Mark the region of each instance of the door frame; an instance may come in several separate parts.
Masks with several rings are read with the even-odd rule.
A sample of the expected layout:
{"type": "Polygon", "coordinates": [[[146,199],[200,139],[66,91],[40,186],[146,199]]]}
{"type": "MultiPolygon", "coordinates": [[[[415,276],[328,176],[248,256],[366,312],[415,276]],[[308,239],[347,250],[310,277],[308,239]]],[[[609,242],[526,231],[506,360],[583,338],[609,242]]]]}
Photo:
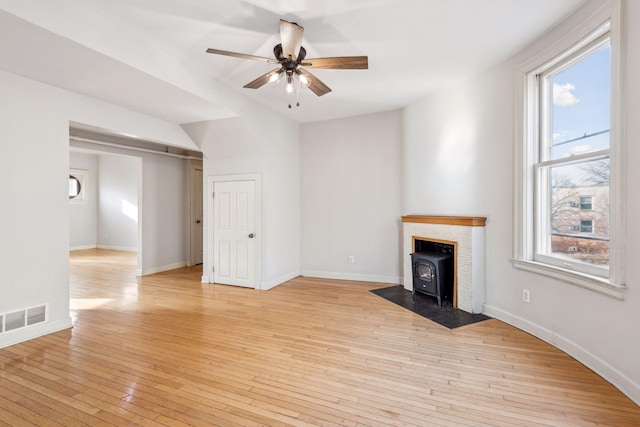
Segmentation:
{"type": "Polygon", "coordinates": [[[255,278],[254,289],[262,289],[262,247],[263,243],[262,234],[262,197],[261,174],[258,173],[254,174],[245,174],[211,175],[207,176],[206,209],[206,220],[203,228],[206,241],[205,248],[203,272],[202,283],[214,283],[214,276],[213,272],[214,260],[214,246],[213,242],[214,224],[214,216],[213,195],[215,183],[220,182],[253,181],[255,189],[254,213],[255,233],[254,257],[255,273],[255,278]]]}
{"type": "Polygon", "coordinates": [[[202,201],[202,216],[201,221],[203,222],[202,229],[202,246],[203,256],[201,262],[204,262],[204,248],[205,244],[204,225],[205,220],[204,215],[204,201],[205,193],[204,176],[203,161],[198,161],[190,160],[189,164],[187,181],[188,183],[188,195],[187,208],[189,213],[188,218],[189,223],[187,227],[187,241],[188,241],[186,249],[188,255],[187,266],[197,265],[194,263],[193,242],[194,224],[196,217],[194,210],[194,202],[195,198],[200,198],[202,201]],[[195,186],[194,177],[196,170],[200,170],[202,173],[203,182],[202,183],[202,192],[196,194],[194,190],[195,186]]]}

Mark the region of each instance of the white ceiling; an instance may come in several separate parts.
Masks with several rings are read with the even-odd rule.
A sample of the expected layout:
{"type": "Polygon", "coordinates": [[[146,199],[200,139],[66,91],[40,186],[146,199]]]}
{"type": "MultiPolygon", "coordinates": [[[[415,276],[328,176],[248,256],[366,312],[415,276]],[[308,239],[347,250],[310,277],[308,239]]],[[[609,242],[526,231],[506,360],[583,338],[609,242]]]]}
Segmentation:
{"type": "Polygon", "coordinates": [[[317,121],[401,108],[422,98],[435,89],[483,70],[508,58],[581,5],[585,0],[186,0],[0,0],[0,69],[104,100],[178,123],[184,123],[233,116],[247,103],[260,103],[297,122],[317,121]],[[209,47],[261,56],[271,57],[273,46],[279,43],[278,24],[280,18],[296,22],[306,28],[303,43],[309,57],[368,55],[369,70],[311,70],[314,74],[332,88],[332,92],[320,98],[305,89],[300,96],[300,107],[289,110],[287,98],[279,88],[242,89],[243,85],[275,67],[271,64],[204,53],[209,47]]]}

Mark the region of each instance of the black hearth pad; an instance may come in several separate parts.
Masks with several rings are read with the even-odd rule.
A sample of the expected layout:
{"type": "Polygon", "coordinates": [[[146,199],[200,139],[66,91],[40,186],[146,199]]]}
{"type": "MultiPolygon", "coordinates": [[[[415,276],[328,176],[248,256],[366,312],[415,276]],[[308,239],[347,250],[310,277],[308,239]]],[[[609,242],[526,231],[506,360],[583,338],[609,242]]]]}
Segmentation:
{"type": "Polygon", "coordinates": [[[453,307],[449,301],[443,301],[443,307],[438,307],[436,298],[425,295],[418,292],[414,293],[405,289],[402,285],[398,285],[390,287],[372,290],[370,292],[426,318],[450,329],[456,328],[489,319],[491,318],[482,314],[471,314],[459,309],[453,307]]]}

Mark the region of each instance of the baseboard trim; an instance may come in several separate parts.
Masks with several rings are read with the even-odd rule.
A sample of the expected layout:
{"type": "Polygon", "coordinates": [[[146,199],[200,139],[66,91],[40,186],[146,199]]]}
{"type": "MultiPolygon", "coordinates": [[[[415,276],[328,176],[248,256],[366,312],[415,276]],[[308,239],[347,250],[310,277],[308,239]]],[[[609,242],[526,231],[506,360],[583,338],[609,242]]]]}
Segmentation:
{"type": "Polygon", "coordinates": [[[268,282],[263,282],[260,287],[260,290],[269,290],[277,286],[295,278],[301,275],[300,274],[299,272],[292,272],[287,274],[286,274],[268,282]]]}
{"type": "Polygon", "coordinates": [[[113,250],[117,251],[136,252],[138,251],[138,248],[136,247],[116,246],[112,245],[97,245],[96,247],[99,249],[113,250]]]}
{"type": "Polygon", "coordinates": [[[605,361],[569,339],[537,324],[496,307],[485,304],[483,313],[516,327],[537,337],[545,341],[568,354],[602,377],[613,385],[638,405],[640,405],[640,385],[605,361]]]}
{"type": "Polygon", "coordinates": [[[354,281],[375,282],[381,283],[400,284],[402,280],[397,276],[386,276],[370,275],[356,274],[320,271],[304,270],[301,273],[302,276],[319,278],[354,281]]]}
{"type": "Polygon", "coordinates": [[[6,332],[0,335],[0,348],[3,348],[36,338],[70,328],[72,327],[72,319],[68,316],[67,318],[51,321],[41,324],[6,332]]]}
{"type": "Polygon", "coordinates": [[[185,267],[186,265],[186,261],[183,261],[175,263],[155,267],[147,268],[148,269],[137,270],[136,273],[139,276],[145,276],[154,274],[175,269],[185,267]]]}
{"type": "Polygon", "coordinates": [[[69,248],[69,251],[76,251],[83,250],[96,249],[97,247],[97,245],[93,244],[95,245],[87,245],[73,246],[69,248]]]}
{"type": "Polygon", "coordinates": [[[201,278],[201,283],[205,284],[209,284],[211,283],[209,277],[210,276],[203,275],[201,278]]]}
{"type": "Polygon", "coordinates": [[[555,346],[554,342],[554,332],[537,324],[496,307],[485,304],[482,313],[498,319],[533,335],[555,346]]]}

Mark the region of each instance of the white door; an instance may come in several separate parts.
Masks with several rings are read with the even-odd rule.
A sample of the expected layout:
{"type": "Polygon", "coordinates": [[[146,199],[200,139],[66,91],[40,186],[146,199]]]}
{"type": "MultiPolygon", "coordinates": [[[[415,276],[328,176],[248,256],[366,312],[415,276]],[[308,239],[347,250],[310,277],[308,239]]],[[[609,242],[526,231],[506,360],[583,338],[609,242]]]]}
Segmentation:
{"type": "Polygon", "coordinates": [[[230,182],[215,182],[213,203],[214,213],[213,239],[214,265],[214,282],[216,283],[249,287],[255,287],[255,217],[255,181],[232,181],[230,182]]]}
{"type": "Polygon", "coordinates": [[[203,263],[203,172],[201,167],[194,166],[191,171],[191,218],[190,231],[191,239],[190,262],[192,266],[203,263]]]}

